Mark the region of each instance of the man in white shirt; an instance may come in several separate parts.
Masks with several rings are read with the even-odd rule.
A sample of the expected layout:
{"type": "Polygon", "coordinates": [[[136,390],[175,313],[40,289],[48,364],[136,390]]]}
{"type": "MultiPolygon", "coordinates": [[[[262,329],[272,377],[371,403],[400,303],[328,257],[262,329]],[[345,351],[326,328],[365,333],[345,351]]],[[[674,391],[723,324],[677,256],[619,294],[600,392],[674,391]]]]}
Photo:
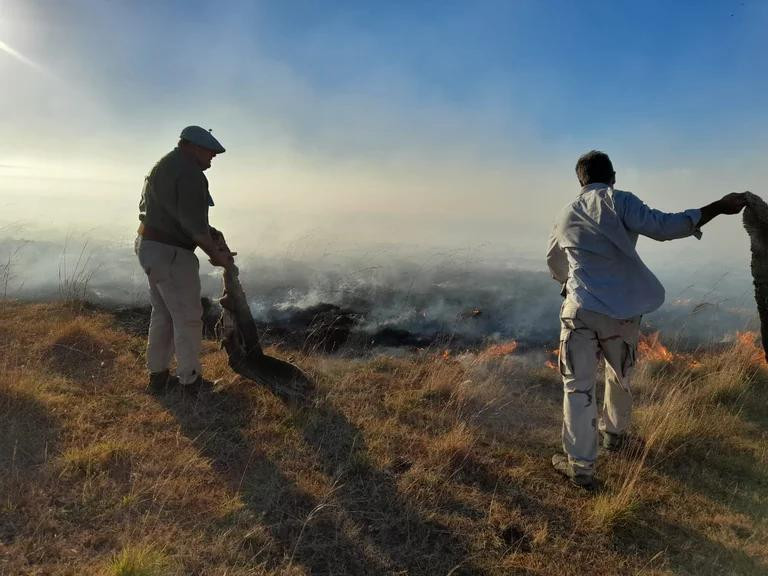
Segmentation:
{"type": "Polygon", "coordinates": [[[661,307],[665,295],[663,286],[641,260],[635,248],[639,234],[661,241],[701,235],[700,228],[718,214],[737,214],[746,204],[745,194],[732,193],[707,206],[678,213],[664,213],[650,208],[631,193],[614,189],[615,173],[609,156],[594,149],[578,159],[576,172],[582,188],[578,197],[564,208],[558,217],[550,239],[547,262],[554,279],[560,283],[565,300],[561,308],[560,369],[564,385],[564,419],[562,437],[564,453],[552,456],[553,467],[577,485],[588,488],[594,485],[594,472],[598,449],[598,412],[594,393],[597,367],[601,357],[605,358],[605,399],[599,426],[605,449],[616,450],[621,447],[630,420],[632,401],[630,378],[635,361],[641,316],[661,307]]]}

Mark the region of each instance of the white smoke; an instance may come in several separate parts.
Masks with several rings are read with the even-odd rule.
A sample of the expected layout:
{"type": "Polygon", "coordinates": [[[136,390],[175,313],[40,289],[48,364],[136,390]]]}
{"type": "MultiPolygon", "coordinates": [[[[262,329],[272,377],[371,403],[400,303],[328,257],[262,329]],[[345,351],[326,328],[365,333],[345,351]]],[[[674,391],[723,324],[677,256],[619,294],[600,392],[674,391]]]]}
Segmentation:
{"type": "MultiPolygon", "coordinates": [[[[389,254],[382,256],[346,252],[338,257],[327,256],[320,261],[239,256],[242,280],[256,320],[268,323],[287,323],[295,313],[328,303],[355,317],[357,331],[373,334],[386,329],[400,330],[424,338],[444,337],[467,343],[513,339],[532,344],[554,342],[558,337],[558,309],[561,301],[557,286],[547,273],[520,262],[491,257],[466,259],[451,253],[414,254],[411,258],[389,254]]],[[[63,242],[45,242],[10,238],[0,239],[0,296],[32,300],[60,298],[66,289],[78,291],[95,304],[106,306],[146,306],[148,302],[146,280],[129,244],[90,243],[73,237],[63,242]]],[[[683,346],[720,341],[740,330],[755,329],[756,313],[747,270],[742,276],[732,275],[726,278],[711,271],[672,274],[666,269],[661,276],[667,287],[668,299],[664,307],[644,319],[645,330],[660,330],[683,346]]],[[[203,295],[216,298],[221,292],[220,273],[201,258],[203,295]]]]}

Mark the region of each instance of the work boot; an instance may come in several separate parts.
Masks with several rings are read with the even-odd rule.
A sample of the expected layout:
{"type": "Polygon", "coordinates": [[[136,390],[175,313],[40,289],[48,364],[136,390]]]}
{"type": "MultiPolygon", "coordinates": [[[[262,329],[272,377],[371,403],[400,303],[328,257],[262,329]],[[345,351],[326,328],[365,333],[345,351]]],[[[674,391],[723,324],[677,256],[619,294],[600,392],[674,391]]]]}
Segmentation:
{"type": "Polygon", "coordinates": [[[154,394],[164,394],[173,387],[178,384],[178,378],[170,374],[169,370],[165,370],[163,371],[154,373],[150,373],[148,386],[147,387],[150,392],[154,394]]]}
{"type": "Polygon", "coordinates": [[[575,471],[572,465],[565,454],[558,453],[552,456],[552,464],[555,470],[569,479],[572,484],[583,489],[592,490],[595,486],[594,475],[575,471]]]}
{"type": "Polygon", "coordinates": [[[611,452],[618,452],[623,448],[626,442],[626,434],[617,434],[605,431],[603,430],[601,444],[602,448],[611,452]]]}

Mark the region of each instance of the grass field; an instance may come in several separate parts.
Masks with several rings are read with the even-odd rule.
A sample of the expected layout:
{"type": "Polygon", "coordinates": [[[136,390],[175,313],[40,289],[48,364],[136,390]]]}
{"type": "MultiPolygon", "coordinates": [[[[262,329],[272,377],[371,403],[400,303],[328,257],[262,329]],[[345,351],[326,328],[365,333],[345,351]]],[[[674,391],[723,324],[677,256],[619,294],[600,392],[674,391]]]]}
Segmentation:
{"type": "MultiPolygon", "coordinates": [[[[203,363],[208,377],[220,379],[214,391],[198,398],[145,392],[144,339],[121,326],[111,314],[60,304],[0,303],[0,574],[141,576],[212,575],[536,574],[541,575],[768,575],[768,378],[753,336],[744,334],[734,345],[689,355],[666,351],[652,338],[644,342],[646,360],[638,368],[632,440],[622,453],[601,456],[597,471],[603,486],[595,495],[571,487],[550,468],[549,458],[559,447],[561,391],[558,374],[547,366],[547,351],[520,353],[511,345],[461,355],[432,349],[396,357],[384,355],[350,358],[314,355],[293,358],[316,380],[317,393],[306,405],[292,405],[233,375],[216,343],[206,341],[203,363]]],[[[291,350],[272,350],[275,355],[290,356],[291,350]]]]}

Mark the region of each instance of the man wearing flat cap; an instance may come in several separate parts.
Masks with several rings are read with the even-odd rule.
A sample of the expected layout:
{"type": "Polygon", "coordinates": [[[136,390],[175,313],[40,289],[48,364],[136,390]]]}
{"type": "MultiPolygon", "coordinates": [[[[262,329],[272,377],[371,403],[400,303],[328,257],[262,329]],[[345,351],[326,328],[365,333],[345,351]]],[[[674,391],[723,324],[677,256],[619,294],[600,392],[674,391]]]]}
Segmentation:
{"type": "Polygon", "coordinates": [[[209,131],[198,126],[187,126],[181,133],[177,147],[158,161],[145,179],[139,210],[140,223],[136,245],[136,252],[140,263],[148,278],[152,308],[146,357],[150,390],[163,393],[170,385],[180,384],[185,391],[197,392],[204,383],[199,360],[202,334],[202,313],[199,262],[194,252],[198,246],[205,252],[214,266],[227,267],[233,263],[233,255],[226,246],[221,233],[209,225],[208,210],[213,203],[204,171],[211,167],[211,160],[226,150],[209,131]],[[175,376],[170,376],[169,368],[175,352],[177,367],[175,376]]]}

